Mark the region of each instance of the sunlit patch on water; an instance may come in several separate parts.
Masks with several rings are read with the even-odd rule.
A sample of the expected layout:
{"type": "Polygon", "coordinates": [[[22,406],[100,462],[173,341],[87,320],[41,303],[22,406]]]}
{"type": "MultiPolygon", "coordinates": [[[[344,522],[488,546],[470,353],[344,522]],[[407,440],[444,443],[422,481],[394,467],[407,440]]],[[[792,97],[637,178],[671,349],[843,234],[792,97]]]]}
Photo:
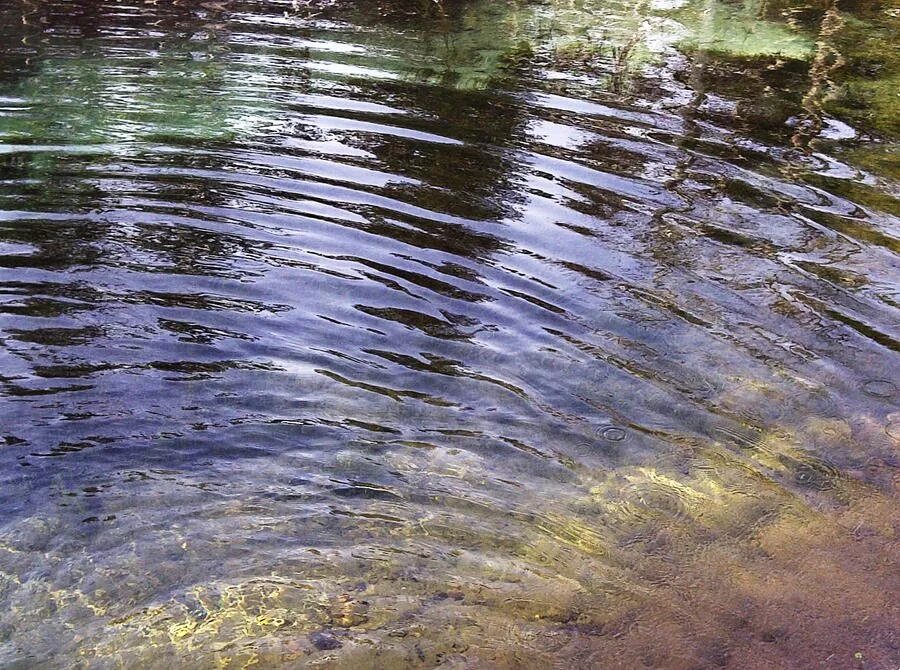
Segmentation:
{"type": "Polygon", "coordinates": [[[879,4],[668,2],[284,2],[138,3],[57,0],[0,9],[0,667],[640,668],[891,668],[896,666],[897,449],[900,437],[896,103],[896,16],[879,4]]]}

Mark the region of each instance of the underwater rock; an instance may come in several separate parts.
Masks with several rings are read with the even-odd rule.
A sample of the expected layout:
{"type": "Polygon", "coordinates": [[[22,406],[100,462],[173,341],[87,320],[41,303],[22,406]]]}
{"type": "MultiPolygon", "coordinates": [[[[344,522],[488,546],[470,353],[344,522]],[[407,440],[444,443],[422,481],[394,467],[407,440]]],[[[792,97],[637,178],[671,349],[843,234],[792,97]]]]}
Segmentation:
{"type": "Polygon", "coordinates": [[[325,630],[323,631],[317,631],[310,634],[309,639],[313,646],[320,651],[325,651],[338,649],[342,647],[343,643],[329,631],[325,630]]]}

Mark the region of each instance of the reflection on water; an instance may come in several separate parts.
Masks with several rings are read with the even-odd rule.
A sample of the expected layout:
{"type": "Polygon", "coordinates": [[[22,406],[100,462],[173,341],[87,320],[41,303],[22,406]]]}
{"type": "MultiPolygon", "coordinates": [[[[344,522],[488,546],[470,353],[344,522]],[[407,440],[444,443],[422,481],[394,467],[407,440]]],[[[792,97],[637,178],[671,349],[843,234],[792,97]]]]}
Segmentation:
{"type": "Polygon", "coordinates": [[[0,667],[640,668],[889,668],[898,666],[896,580],[898,404],[898,220],[896,11],[876,2],[575,1],[221,0],[216,2],[51,0],[0,7],[0,602],[0,667]]]}

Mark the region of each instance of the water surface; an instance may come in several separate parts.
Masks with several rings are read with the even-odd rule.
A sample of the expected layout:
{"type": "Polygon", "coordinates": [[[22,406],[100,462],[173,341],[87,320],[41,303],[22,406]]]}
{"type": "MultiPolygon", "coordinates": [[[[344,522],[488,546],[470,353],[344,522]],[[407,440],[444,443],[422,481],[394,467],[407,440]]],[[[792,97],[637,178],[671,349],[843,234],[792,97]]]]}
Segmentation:
{"type": "Polygon", "coordinates": [[[897,568],[900,307],[897,10],[886,3],[692,0],[263,1],[15,0],[0,6],[0,662],[3,668],[770,668],[895,668],[900,665],[897,568]]]}

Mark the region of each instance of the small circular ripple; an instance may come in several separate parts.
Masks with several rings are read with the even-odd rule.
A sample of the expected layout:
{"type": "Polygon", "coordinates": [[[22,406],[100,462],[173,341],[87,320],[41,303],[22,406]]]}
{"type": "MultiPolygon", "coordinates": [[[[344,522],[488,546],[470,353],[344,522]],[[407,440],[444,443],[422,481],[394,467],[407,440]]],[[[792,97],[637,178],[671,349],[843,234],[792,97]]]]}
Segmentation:
{"type": "Polygon", "coordinates": [[[896,385],[891,381],[883,379],[875,379],[864,382],[862,389],[869,396],[880,398],[892,398],[896,393],[896,385]]]}
{"type": "Polygon", "coordinates": [[[596,433],[601,439],[611,442],[620,442],[625,440],[627,436],[627,431],[619,426],[608,425],[597,428],[596,433]]]}
{"type": "Polygon", "coordinates": [[[888,423],[885,428],[885,433],[892,439],[896,441],[900,442],[900,420],[896,420],[888,423]]]}
{"type": "Polygon", "coordinates": [[[836,489],[845,476],[836,465],[810,454],[796,458],[785,456],[781,457],[782,462],[792,474],[793,480],[796,484],[804,488],[822,492],[836,489]]]}

